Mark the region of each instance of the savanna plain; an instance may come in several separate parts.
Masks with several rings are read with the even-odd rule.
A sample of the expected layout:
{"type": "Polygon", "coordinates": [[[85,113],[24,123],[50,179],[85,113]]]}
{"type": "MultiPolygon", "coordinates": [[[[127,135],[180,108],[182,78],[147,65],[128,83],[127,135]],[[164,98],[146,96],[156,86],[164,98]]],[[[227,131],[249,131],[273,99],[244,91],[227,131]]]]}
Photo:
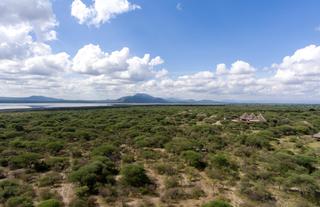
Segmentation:
{"type": "Polygon", "coordinates": [[[14,112],[0,112],[0,207],[103,207],[116,206],[149,207],[156,206],[163,207],[188,206],[211,207],[274,207],[313,207],[320,206],[320,140],[313,136],[320,131],[320,106],[312,105],[227,105],[223,106],[137,106],[96,109],[58,110],[14,112]],[[261,114],[265,120],[260,122],[241,121],[239,117],[245,113],[261,114]]]}

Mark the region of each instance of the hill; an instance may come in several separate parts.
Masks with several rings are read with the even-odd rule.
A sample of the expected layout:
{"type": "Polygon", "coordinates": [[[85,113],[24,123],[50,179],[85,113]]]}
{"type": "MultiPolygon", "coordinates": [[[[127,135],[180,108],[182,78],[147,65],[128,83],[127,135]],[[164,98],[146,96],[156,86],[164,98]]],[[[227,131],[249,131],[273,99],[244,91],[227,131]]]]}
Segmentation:
{"type": "Polygon", "coordinates": [[[121,103],[168,103],[170,102],[162,98],[156,97],[154,97],[150,95],[142,93],[138,93],[132,96],[125,96],[115,100],[112,102],[121,103]]]}
{"type": "Polygon", "coordinates": [[[147,104],[208,104],[206,105],[215,104],[220,104],[224,102],[220,102],[211,100],[201,100],[187,99],[167,98],[169,99],[159,97],[155,97],[148,94],[142,93],[138,93],[134,95],[121,97],[117,99],[95,100],[71,100],[61,99],[43,96],[16,97],[0,97],[0,103],[116,103],[147,104]]]}

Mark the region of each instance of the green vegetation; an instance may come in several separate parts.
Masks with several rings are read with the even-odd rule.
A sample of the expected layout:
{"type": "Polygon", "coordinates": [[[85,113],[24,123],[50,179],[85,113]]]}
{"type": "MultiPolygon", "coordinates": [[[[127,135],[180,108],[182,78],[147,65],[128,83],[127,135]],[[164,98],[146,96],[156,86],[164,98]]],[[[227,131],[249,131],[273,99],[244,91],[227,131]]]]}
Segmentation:
{"type": "Polygon", "coordinates": [[[192,206],[215,207],[286,206],[299,207],[304,206],[313,207],[320,206],[320,142],[309,136],[320,131],[320,106],[299,106],[279,105],[275,106],[251,105],[232,105],[226,106],[140,106],[101,109],[0,113],[0,207],[61,207],[132,206],[192,206]],[[268,122],[258,123],[245,123],[231,121],[244,113],[262,113],[268,122]]]}
{"type": "Polygon", "coordinates": [[[224,201],[216,200],[217,201],[212,201],[208,203],[203,205],[202,207],[232,207],[231,205],[224,201]]]}
{"type": "Polygon", "coordinates": [[[144,186],[150,183],[150,181],[148,177],[145,172],[145,170],[141,165],[131,164],[127,164],[129,165],[125,165],[121,171],[122,178],[124,183],[130,186],[138,187],[143,186],[144,186]]]}
{"type": "Polygon", "coordinates": [[[59,201],[54,199],[50,199],[48,200],[43,201],[36,207],[61,207],[61,205],[59,201]]]}

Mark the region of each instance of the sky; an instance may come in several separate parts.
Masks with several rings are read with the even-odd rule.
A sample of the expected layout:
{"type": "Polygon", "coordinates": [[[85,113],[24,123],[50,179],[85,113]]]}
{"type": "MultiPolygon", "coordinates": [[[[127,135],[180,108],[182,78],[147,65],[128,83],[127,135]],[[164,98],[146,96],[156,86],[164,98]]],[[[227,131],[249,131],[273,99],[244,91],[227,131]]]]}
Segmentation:
{"type": "Polygon", "coordinates": [[[289,0],[270,0],[266,1],[248,0],[1,0],[0,5],[0,96],[22,96],[39,95],[70,99],[108,99],[142,92],[157,96],[165,97],[262,102],[297,103],[320,103],[320,1],[316,0],[293,1],[289,0]]]}

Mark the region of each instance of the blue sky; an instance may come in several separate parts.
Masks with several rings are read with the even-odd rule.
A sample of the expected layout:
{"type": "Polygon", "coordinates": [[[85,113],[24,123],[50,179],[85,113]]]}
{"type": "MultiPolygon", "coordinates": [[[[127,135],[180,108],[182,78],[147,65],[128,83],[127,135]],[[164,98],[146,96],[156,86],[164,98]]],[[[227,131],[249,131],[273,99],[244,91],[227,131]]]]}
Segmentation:
{"type": "Polygon", "coordinates": [[[250,0],[67,0],[1,0],[0,5],[0,89],[0,96],[18,96],[41,95],[72,99],[99,99],[112,98],[142,92],[157,96],[184,98],[249,101],[260,102],[279,102],[320,103],[320,1],[316,0],[293,1],[285,0],[270,0],[266,1],[250,0]]]}
{"type": "MultiPolygon", "coordinates": [[[[70,2],[63,0],[55,0],[53,7],[61,26],[57,29],[59,40],[51,44],[56,51],[64,50],[74,55],[81,46],[88,43],[98,44],[106,51],[112,51],[124,47],[128,47],[137,55],[142,55],[147,52],[153,54],[159,54],[165,61],[165,66],[172,73],[179,75],[190,72],[196,72],[201,69],[213,69],[217,63],[231,63],[239,59],[247,61],[259,68],[269,66],[273,63],[280,62],[285,55],[291,54],[298,48],[311,44],[318,44],[320,40],[320,32],[315,29],[320,26],[320,17],[319,13],[320,1],[314,0],[301,1],[283,0],[270,0],[266,1],[248,0],[187,0],[183,1],[171,0],[135,0],[130,2],[140,5],[143,9],[123,14],[98,28],[92,26],[88,27],[77,23],[74,17],[70,16],[70,2]],[[175,8],[179,2],[184,8],[180,11],[175,8]]],[[[86,5],[91,4],[91,0],[85,0],[86,5]]]]}

